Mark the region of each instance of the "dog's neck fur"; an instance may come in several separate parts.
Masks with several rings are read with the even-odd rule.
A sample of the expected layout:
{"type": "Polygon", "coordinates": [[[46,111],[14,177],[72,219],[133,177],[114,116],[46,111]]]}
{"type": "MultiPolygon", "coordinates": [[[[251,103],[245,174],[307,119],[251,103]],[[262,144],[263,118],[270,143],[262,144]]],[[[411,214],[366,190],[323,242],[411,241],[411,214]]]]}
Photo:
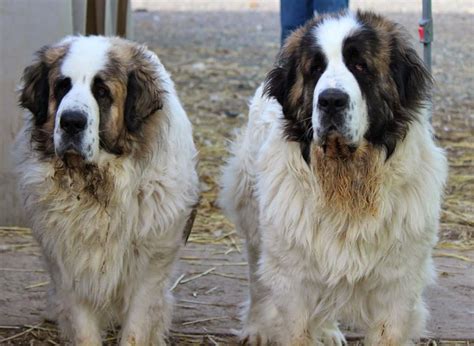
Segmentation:
{"type": "Polygon", "coordinates": [[[311,160],[311,167],[315,174],[323,196],[325,205],[338,211],[355,218],[368,217],[366,216],[376,217],[379,211],[380,195],[382,183],[383,165],[383,156],[381,150],[376,148],[368,143],[363,143],[355,152],[335,153],[332,151],[337,149],[329,148],[324,151],[320,146],[312,145],[310,150],[311,160]]]}

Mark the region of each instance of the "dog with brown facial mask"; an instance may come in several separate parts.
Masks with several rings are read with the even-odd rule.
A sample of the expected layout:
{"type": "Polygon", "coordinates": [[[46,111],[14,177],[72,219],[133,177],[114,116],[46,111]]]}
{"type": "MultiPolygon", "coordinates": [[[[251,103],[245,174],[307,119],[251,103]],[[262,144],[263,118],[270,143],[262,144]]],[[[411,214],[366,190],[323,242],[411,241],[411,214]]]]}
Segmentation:
{"type": "Polygon", "coordinates": [[[164,345],[172,314],[172,296],[169,290],[171,274],[183,241],[186,225],[199,194],[195,147],[193,142],[191,125],[181,105],[169,75],[156,55],[144,46],[123,39],[95,36],[72,36],[38,51],[35,62],[25,69],[19,104],[25,109],[25,126],[17,137],[16,154],[20,189],[34,235],[40,244],[52,281],[50,301],[50,317],[56,319],[66,337],[76,345],[102,345],[101,330],[112,325],[121,325],[120,345],[164,345]]]}
{"type": "Polygon", "coordinates": [[[381,16],[368,12],[343,12],[314,18],[287,39],[273,68],[251,102],[248,123],[234,142],[221,182],[220,204],[246,241],[250,281],[249,298],[243,314],[242,341],[252,345],[341,345],[346,341],[338,326],[339,320],[362,328],[366,334],[365,345],[404,345],[421,336],[425,328],[427,310],[422,296],[424,288],[433,281],[435,271],[431,254],[436,241],[443,190],[447,174],[447,164],[444,152],[434,142],[432,127],[428,120],[431,86],[431,77],[409,42],[408,36],[400,26],[381,16]]]}

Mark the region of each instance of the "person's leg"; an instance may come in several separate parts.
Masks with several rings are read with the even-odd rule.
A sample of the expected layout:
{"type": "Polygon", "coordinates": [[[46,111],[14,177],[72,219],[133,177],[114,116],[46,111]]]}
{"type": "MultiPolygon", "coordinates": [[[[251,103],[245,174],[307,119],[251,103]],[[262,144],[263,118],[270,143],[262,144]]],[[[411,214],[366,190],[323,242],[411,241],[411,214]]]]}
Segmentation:
{"type": "Polygon", "coordinates": [[[319,14],[327,13],[331,12],[335,12],[348,8],[349,2],[349,0],[313,0],[313,11],[317,12],[319,14]]]}
{"type": "Polygon", "coordinates": [[[283,45],[284,41],[291,33],[293,31],[300,26],[301,26],[309,19],[313,16],[312,0],[280,0],[280,9],[281,31],[281,44],[283,45]]]}

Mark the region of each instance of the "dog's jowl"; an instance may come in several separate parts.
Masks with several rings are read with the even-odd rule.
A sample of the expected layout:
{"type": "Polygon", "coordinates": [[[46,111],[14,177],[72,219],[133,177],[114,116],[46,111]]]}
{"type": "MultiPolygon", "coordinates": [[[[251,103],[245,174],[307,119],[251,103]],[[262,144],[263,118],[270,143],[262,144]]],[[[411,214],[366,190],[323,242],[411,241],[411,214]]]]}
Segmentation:
{"type": "Polygon", "coordinates": [[[262,86],[257,90],[250,107],[249,121],[235,142],[222,179],[221,205],[246,240],[249,264],[250,292],[243,318],[242,339],[252,344],[311,345],[318,343],[340,345],[345,340],[338,326],[340,321],[363,328],[366,334],[366,345],[401,345],[421,336],[424,330],[427,312],[422,296],[424,287],[434,279],[434,268],[431,253],[436,242],[442,194],[447,172],[447,164],[443,150],[436,146],[428,118],[432,80],[400,26],[378,15],[364,12],[346,12],[313,19],[289,37],[262,86]]]}
{"type": "Polygon", "coordinates": [[[49,301],[51,317],[57,319],[64,334],[76,344],[101,345],[101,330],[112,326],[121,326],[121,343],[134,345],[163,344],[171,321],[172,297],[169,291],[170,275],[183,239],[184,228],[198,197],[198,179],[195,169],[196,150],[193,143],[191,125],[180,103],[169,75],[155,54],[143,46],[118,38],[72,36],[38,51],[35,62],[25,69],[19,102],[26,112],[24,127],[17,139],[16,155],[20,189],[33,231],[43,250],[44,258],[52,278],[53,289],[49,301]]]}

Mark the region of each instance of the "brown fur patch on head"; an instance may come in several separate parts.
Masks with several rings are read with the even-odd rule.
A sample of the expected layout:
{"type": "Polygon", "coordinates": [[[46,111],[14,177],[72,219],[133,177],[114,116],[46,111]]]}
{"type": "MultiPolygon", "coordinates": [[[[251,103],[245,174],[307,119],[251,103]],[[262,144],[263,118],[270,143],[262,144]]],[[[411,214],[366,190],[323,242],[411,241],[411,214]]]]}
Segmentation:
{"type": "Polygon", "coordinates": [[[125,139],[126,135],[126,131],[124,119],[124,107],[127,94],[127,79],[126,64],[116,58],[113,52],[109,52],[109,60],[104,70],[99,72],[96,77],[92,89],[96,87],[105,87],[108,91],[108,98],[98,99],[100,118],[99,128],[100,134],[100,142],[102,149],[114,154],[121,155],[127,152],[125,139]]]}
{"type": "Polygon", "coordinates": [[[117,38],[111,38],[112,45],[109,54],[109,61],[105,70],[100,74],[102,79],[109,89],[113,101],[107,109],[101,110],[101,117],[100,126],[102,147],[109,152],[119,155],[126,155],[141,159],[147,157],[152,150],[152,146],[156,144],[164,120],[157,113],[163,106],[165,94],[156,64],[151,58],[150,54],[144,46],[125,40],[117,38]]]}
{"type": "Polygon", "coordinates": [[[274,68],[269,72],[265,81],[264,93],[268,96],[274,97],[281,104],[284,117],[284,135],[289,140],[304,143],[309,143],[313,136],[311,122],[314,90],[317,82],[325,68],[326,62],[321,48],[315,43],[313,29],[326,17],[316,17],[309,21],[302,27],[296,30],[288,37],[277,58],[274,68]]]}
{"type": "Polygon", "coordinates": [[[431,77],[420,58],[411,44],[411,39],[407,32],[399,25],[382,16],[369,12],[360,12],[356,13],[357,21],[361,24],[361,28],[345,39],[343,54],[347,65],[359,63],[365,64],[367,72],[355,75],[367,104],[367,109],[369,121],[369,127],[364,137],[372,144],[385,147],[388,158],[393,154],[398,142],[404,139],[411,123],[420,118],[420,110],[429,103],[432,83],[431,77]]]}
{"type": "Polygon", "coordinates": [[[354,217],[376,216],[378,212],[384,159],[381,150],[366,141],[352,153],[341,136],[334,134],[328,140],[326,151],[320,146],[312,145],[310,150],[311,160],[311,166],[315,173],[327,208],[331,208],[354,217]]]}
{"type": "Polygon", "coordinates": [[[57,103],[54,97],[54,85],[60,75],[60,65],[69,48],[69,44],[54,46],[46,46],[37,51],[35,55],[36,59],[33,64],[25,68],[22,78],[22,86],[20,93],[19,100],[21,107],[28,109],[33,116],[32,121],[31,138],[34,149],[42,154],[43,157],[51,157],[54,153],[54,149],[53,136],[57,103]]]}
{"type": "MultiPolygon", "coordinates": [[[[410,38],[400,26],[384,17],[370,12],[357,12],[356,17],[359,26],[346,36],[341,45],[343,61],[356,80],[367,105],[368,125],[364,138],[375,146],[385,148],[387,159],[392,155],[398,143],[404,139],[411,123],[419,118],[421,108],[430,102],[431,77],[410,43],[410,38]]],[[[264,95],[274,97],[281,105],[284,117],[283,130],[285,138],[290,141],[299,142],[305,161],[309,162],[309,146],[313,138],[312,118],[314,102],[314,90],[321,77],[326,71],[331,59],[320,45],[315,30],[319,25],[324,25],[327,18],[337,19],[348,15],[345,11],[321,16],[317,16],[295,31],[288,37],[278,55],[273,69],[268,73],[264,86],[264,95]]]]}

